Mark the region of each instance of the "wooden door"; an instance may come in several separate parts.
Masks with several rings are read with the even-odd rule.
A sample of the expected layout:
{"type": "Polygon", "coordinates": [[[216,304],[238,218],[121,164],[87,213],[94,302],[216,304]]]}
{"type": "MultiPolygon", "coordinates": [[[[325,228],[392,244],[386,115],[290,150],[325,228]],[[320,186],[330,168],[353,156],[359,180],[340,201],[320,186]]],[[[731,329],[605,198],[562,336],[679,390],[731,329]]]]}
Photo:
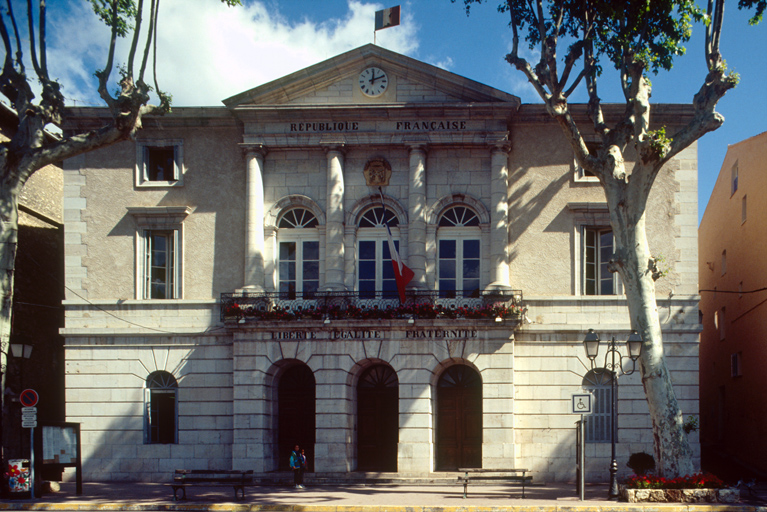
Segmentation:
{"type": "Polygon", "coordinates": [[[388,365],[376,365],[365,371],[361,377],[357,389],[357,445],[358,471],[369,471],[397,472],[398,431],[399,427],[398,382],[396,374],[388,365]]]}
{"type": "Polygon", "coordinates": [[[437,436],[436,469],[440,471],[453,471],[459,468],[479,468],[482,464],[482,385],[480,375],[468,366],[456,365],[447,369],[440,378],[437,390],[437,436]]]}

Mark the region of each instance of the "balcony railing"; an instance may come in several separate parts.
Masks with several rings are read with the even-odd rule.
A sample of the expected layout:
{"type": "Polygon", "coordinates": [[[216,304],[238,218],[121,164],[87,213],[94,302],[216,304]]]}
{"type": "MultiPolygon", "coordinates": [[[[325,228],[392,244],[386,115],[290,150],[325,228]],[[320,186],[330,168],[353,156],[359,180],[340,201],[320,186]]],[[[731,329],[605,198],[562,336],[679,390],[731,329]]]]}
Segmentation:
{"type": "Polygon", "coordinates": [[[522,302],[522,290],[507,290],[490,292],[434,291],[407,291],[405,304],[401,304],[397,292],[315,292],[307,295],[269,292],[225,293],[221,295],[221,322],[287,321],[302,319],[306,320],[371,319],[416,319],[451,318],[520,319],[526,310],[522,302]]]}

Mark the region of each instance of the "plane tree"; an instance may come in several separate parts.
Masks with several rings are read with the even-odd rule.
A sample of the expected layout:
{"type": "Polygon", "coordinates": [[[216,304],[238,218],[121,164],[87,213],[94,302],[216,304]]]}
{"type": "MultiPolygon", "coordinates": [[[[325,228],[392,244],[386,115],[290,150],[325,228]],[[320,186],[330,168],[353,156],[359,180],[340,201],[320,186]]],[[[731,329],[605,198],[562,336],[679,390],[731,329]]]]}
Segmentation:
{"type": "MultiPolygon", "coordinates": [[[[19,2],[8,0],[0,9],[0,33],[5,53],[0,79],[0,91],[6,97],[19,121],[8,140],[0,142],[0,368],[5,368],[10,335],[15,264],[18,236],[18,200],[20,192],[31,175],[41,168],[132,137],[141,127],[142,116],[161,115],[170,111],[171,97],[158,87],[155,67],[156,41],[160,0],[90,0],[94,12],[110,29],[109,40],[104,42],[104,67],[96,72],[94,85],[111,114],[107,122],[97,129],[51,137],[49,128],[62,125],[67,115],[61,85],[50,76],[47,47],[46,0],[19,2]],[[118,44],[121,38],[129,44],[126,63],[116,63],[118,44]],[[156,104],[150,104],[153,93],[157,99],[156,104]]],[[[0,405],[4,405],[5,371],[0,377],[0,405]]],[[[241,0],[220,0],[230,6],[239,4],[241,0]]],[[[5,458],[0,452],[0,463],[5,458]]]]}
{"type": "MultiPolygon", "coordinates": [[[[648,197],[655,181],[665,164],[705,134],[720,127],[725,119],[716,110],[717,102],[738,83],[738,75],[727,70],[720,48],[725,0],[709,0],[704,10],[690,0],[507,0],[497,7],[510,18],[509,26],[512,32],[512,48],[505,61],[524,74],[543,102],[548,113],[560,126],[582,168],[597,177],[605,193],[614,240],[614,252],[609,263],[610,270],[619,274],[624,285],[631,325],[643,338],[643,351],[640,361],[641,375],[652,422],[656,468],[661,476],[673,477],[694,473],[692,452],[683,427],[683,416],[676,398],[665,359],[656,296],[655,280],[662,274],[648,244],[646,229],[646,210],[648,197]],[[695,23],[700,23],[705,30],[705,60],[708,72],[692,99],[692,116],[686,124],[672,133],[653,124],[650,74],[671,69],[675,57],[683,54],[695,23]],[[616,120],[606,119],[597,87],[599,78],[618,77],[626,106],[616,120]],[[577,122],[567,101],[573,92],[584,88],[588,96],[588,122],[577,122]],[[521,37],[529,48],[540,54],[536,63],[522,56],[521,37]],[[636,155],[635,162],[629,164],[624,157],[629,150],[636,155]],[[584,132],[599,142],[589,148],[584,132]],[[617,73],[606,73],[609,67],[614,67],[617,73]]],[[[750,23],[755,24],[761,20],[767,0],[739,0],[739,8],[755,8],[750,23]]],[[[472,6],[484,0],[463,0],[468,15],[472,6]]]]}

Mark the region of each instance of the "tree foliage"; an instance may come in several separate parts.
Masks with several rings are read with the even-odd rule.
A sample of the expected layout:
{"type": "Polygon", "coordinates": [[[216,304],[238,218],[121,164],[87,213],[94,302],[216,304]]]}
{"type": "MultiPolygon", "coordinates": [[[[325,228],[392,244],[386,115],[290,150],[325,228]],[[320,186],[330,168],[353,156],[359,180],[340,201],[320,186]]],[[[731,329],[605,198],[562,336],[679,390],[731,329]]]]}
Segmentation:
{"type": "MultiPolygon", "coordinates": [[[[524,74],[564,133],[580,166],[597,177],[605,192],[615,243],[609,265],[611,271],[619,273],[624,285],[632,328],[642,335],[644,345],[640,366],[653,426],[655,457],[661,475],[673,477],[693,473],[692,454],[684,429],[683,417],[674,393],[664,355],[654,282],[660,275],[657,259],[650,252],[645,229],[645,211],[650,191],[664,164],[708,132],[719,128],[724,119],[716,110],[717,102],[738,83],[738,75],[728,72],[719,48],[724,12],[724,0],[708,0],[704,11],[692,0],[507,0],[498,6],[499,11],[509,17],[513,39],[511,51],[505,60],[524,74]],[[671,69],[675,57],[682,55],[696,22],[705,26],[705,60],[708,71],[692,101],[693,116],[672,134],[665,127],[652,126],[650,97],[652,88],[648,75],[671,69]],[[597,84],[609,68],[616,69],[625,103],[622,115],[608,123],[603,112],[597,84]],[[579,125],[571,113],[568,99],[580,86],[587,90],[590,126],[579,125]],[[520,44],[522,37],[529,48],[539,52],[538,62],[530,62],[521,55],[520,44]],[[589,131],[600,143],[590,151],[587,147],[582,131],[589,131]],[[629,169],[624,156],[628,150],[635,152],[637,157],[629,169]]],[[[761,20],[767,0],[739,0],[739,8],[754,8],[753,24],[761,20]]],[[[484,0],[463,0],[467,12],[484,0]]]]}
{"type": "MultiPolygon", "coordinates": [[[[46,127],[62,124],[67,114],[60,84],[50,76],[47,53],[46,0],[29,0],[25,2],[6,0],[4,7],[0,7],[0,35],[5,53],[0,79],[0,91],[9,101],[19,121],[9,140],[0,143],[0,366],[5,368],[6,350],[11,332],[13,281],[18,235],[18,195],[29,177],[41,168],[133,136],[141,127],[141,117],[150,114],[164,114],[170,110],[171,96],[159,89],[155,65],[151,70],[153,87],[147,83],[149,61],[156,62],[156,42],[160,0],[100,0],[90,0],[94,12],[110,29],[110,39],[106,45],[104,68],[95,72],[98,92],[111,111],[111,120],[98,129],[55,137],[46,131],[46,127]],[[117,66],[114,60],[120,38],[131,38],[127,64],[117,66]],[[109,88],[115,85],[109,79],[116,66],[120,71],[115,90],[110,93],[109,88]],[[150,105],[150,92],[154,89],[160,101],[158,105],[150,105]],[[37,89],[41,95],[38,99],[34,93],[37,89]],[[26,24],[18,23],[25,18],[26,24]],[[31,72],[26,68],[31,64],[31,72]]],[[[239,4],[240,0],[220,0],[230,6],[239,4]]],[[[5,389],[5,374],[0,375],[0,390],[5,389]]],[[[0,393],[0,411],[5,395],[0,393]]],[[[4,457],[0,452],[0,464],[4,457]]]]}

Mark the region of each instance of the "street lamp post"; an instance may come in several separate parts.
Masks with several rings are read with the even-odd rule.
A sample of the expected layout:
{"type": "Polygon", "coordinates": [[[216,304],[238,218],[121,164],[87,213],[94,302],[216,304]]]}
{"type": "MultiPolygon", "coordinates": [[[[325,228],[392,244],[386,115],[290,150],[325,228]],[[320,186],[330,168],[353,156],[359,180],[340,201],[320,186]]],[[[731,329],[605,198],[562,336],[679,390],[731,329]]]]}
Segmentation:
{"type": "Polygon", "coordinates": [[[628,351],[628,357],[632,362],[632,369],[624,372],[622,362],[626,356],[621,355],[616,346],[615,336],[612,337],[605,355],[605,361],[602,368],[596,368],[595,360],[598,354],[600,339],[593,329],[589,329],[583,341],[584,348],[587,356],[591,363],[591,370],[601,369],[611,371],[611,399],[612,403],[611,412],[611,453],[609,499],[617,499],[619,495],[617,479],[618,468],[616,455],[617,421],[617,380],[620,375],[632,375],[636,369],[636,361],[641,355],[643,341],[641,336],[633,330],[626,343],[628,351]]]}

